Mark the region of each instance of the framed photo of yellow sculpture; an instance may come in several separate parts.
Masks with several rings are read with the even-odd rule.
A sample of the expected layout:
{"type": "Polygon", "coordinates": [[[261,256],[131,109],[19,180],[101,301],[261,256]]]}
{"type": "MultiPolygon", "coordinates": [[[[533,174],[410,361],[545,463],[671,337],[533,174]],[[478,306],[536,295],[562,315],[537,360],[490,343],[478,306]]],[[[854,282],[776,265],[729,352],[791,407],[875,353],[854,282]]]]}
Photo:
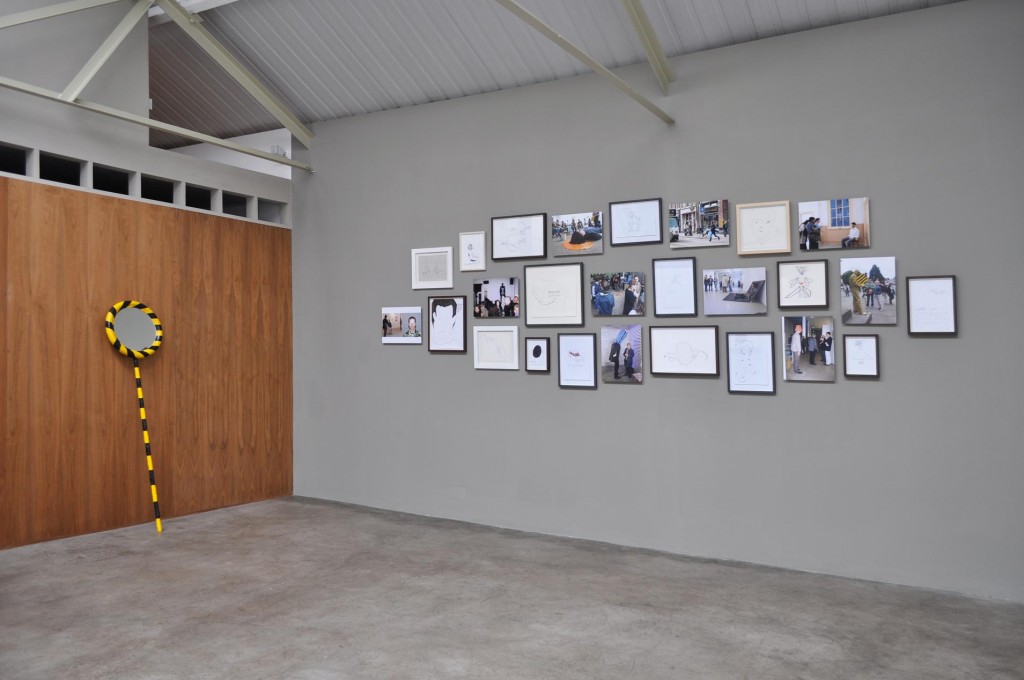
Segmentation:
{"type": "Polygon", "coordinates": [[[873,256],[872,257],[840,258],[841,315],[844,325],[851,326],[886,325],[897,326],[897,292],[896,257],[873,256]]]}

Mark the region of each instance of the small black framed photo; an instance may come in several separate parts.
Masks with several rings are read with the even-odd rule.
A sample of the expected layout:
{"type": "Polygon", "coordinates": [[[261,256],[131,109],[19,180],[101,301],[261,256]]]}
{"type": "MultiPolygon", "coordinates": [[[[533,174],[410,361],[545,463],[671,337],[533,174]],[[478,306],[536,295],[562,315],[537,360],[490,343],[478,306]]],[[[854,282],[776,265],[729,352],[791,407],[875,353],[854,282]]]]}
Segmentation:
{"type": "Polygon", "coordinates": [[[550,354],[550,338],[546,337],[525,337],[525,343],[526,371],[529,373],[550,373],[551,369],[550,354]]]}
{"type": "Polygon", "coordinates": [[[907,288],[908,332],[910,336],[921,337],[954,337],[958,335],[956,301],[956,278],[953,274],[939,276],[915,276],[906,278],[907,288]]]}
{"type": "Polygon", "coordinates": [[[611,246],[663,243],[662,222],[662,198],[653,198],[631,201],[609,203],[611,246]]]}

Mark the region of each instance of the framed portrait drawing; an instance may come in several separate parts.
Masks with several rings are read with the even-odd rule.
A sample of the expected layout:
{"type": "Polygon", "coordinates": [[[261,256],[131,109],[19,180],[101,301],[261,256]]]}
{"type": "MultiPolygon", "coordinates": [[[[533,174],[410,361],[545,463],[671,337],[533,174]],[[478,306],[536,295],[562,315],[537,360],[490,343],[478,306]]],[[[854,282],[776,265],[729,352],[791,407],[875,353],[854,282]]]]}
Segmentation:
{"type": "Polygon", "coordinates": [[[760,255],[791,252],[790,215],[790,205],[789,200],[743,204],[736,204],[736,227],[737,255],[760,255]]]}
{"type": "Polygon", "coordinates": [[[718,350],[719,330],[718,326],[692,326],[658,327],[651,326],[649,330],[651,375],[718,376],[720,371],[718,350]]]}
{"type": "Polygon", "coordinates": [[[908,331],[910,336],[929,337],[953,337],[957,335],[956,292],[956,277],[952,275],[906,277],[907,289],[908,331]]]}
{"type": "Polygon", "coordinates": [[[382,344],[422,344],[422,307],[382,307],[382,344]]]}
{"type": "Polygon", "coordinates": [[[652,263],[654,303],[654,315],[658,317],[679,316],[697,316],[695,281],[696,279],[695,258],[654,259],[652,263]]]}
{"type": "Polygon", "coordinates": [[[782,309],[798,308],[803,309],[828,309],[828,264],[827,260],[808,260],[802,261],[777,262],[778,282],[778,306],[782,309]]]}
{"type": "Polygon", "coordinates": [[[550,357],[550,339],[546,337],[527,337],[525,340],[525,355],[526,359],[525,366],[527,372],[538,373],[550,373],[551,368],[550,357]]]}
{"type": "Polygon", "coordinates": [[[460,271],[484,271],[486,268],[485,232],[481,231],[475,232],[464,232],[459,234],[459,247],[460,271]]]}
{"type": "Polygon", "coordinates": [[[466,311],[466,296],[449,296],[445,297],[428,297],[427,313],[428,317],[428,352],[463,353],[467,352],[466,311]]]}
{"type": "Polygon", "coordinates": [[[558,366],[559,386],[563,388],[576,389],[597,389],[596,350],[597,342],[595,333],[580,333],[576,334],[558,334],[558,366]]]}
{"type": "Polygon", "coordinates": [[[545,234],[547,219],[547,213],[497,217],[491,219],[491,245],[492,260],[501,260],[545,258],[547,254],[547,241],[545,234]]]}
{"type": "Polygon", "coordinates": [[[524,267],[525,315],[526,326],[583,326],[583,263],[574,262],[565,264],[541,265],[531,265],[524,267]]]}
{"type": "Polygon", "coordinates": [[[474,346],[474,368],[492,370],[519,370],[518,326],[475,326],[473,330],[474,346]]]}
{"type": "Polygon", "coordinates": [[[879,344],[879,336],[875,334],[845,334],[843,338],[844,374],[845,378],[865,378],[876,379],[880,378],[879,344]]]}
{"type": "Polygon", "coordinates": [[[609,203],[611,246],[657,243],[663,242],[662,225],[662,202],[660,198],[654,198],[635,201],[609,203]]]}
{"type": "Polygon", "coordinates": [[[551,215],[551,235],[553,242],[553,257],[593,255],[601,254],[604,250],[603,211],[598,211],[555,215],[551,215]]]}
{"type": "Polygon", "coordinates": [[[728,392],[732,394],[751,394],[772,395],[776,394],[774,352],[774,332],[757,332],[751,333],[729,332],[727,336],[728,392]]]}
{"type": "Polygon", "coordinates": [[[451,247],[441,247],[437,248],[420,248],[411,250],[412,263],[411,274],[413,289],[436,289],[453,288],[453,253],[451,247]]]}

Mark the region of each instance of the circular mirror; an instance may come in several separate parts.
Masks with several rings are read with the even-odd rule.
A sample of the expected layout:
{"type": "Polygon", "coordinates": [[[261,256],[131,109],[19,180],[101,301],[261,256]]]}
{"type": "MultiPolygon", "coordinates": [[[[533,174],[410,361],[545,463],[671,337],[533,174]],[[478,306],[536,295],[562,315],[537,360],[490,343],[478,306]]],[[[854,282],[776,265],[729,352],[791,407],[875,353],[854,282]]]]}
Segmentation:
{"type": "Polygon", "coordinates": [[[116,350],[127,356],[142,358],[153,354],[162,342],[163,332],[161,323],[154,311],[139,301],[124,300],[111,307],[106,316],[106,335],[116,350]]]}

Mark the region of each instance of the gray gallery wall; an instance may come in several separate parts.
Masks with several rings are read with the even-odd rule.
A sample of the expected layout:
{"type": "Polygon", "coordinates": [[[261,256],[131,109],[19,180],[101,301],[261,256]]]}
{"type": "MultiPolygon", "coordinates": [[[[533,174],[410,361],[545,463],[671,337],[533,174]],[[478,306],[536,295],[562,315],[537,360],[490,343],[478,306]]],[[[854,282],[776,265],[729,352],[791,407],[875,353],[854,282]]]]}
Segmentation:
{"type": "MultiPolygon", "coordinates": [[[[295,493],[505,527],[1024,601],[1024,477],[1020,289],[1022,246],[1019,209],[1024,177],[1024,47],[1020,40],[1024,2],[972,1],[730,47],[673,60],[679,79],[663,99],[646,65],[624,69],[620,75],[650,95],[678,120],[671,128],[594,76],[315,125],[314,175],[298,175],[295,187],[295,493]],[[555,375],[474,371],[470,355],[430,355],[424,346],[380,346],[380,307],[426,304],[427,292],[410,289],[410,248],[457,244],[458,232],[488,229],[492,215],[607,209],[607,202],[661,196],[667,201],[726,197],[734,203],[784,199],[796,202],[840,196],[869,196],[873,255],[895,255],[901,284],[905,275],[956,274],[961,335],[954,339],[909,339],[904,299],[899,298],[899,326],[880,328],[882,379],[874,382],[780,383],[775,397],[728,395],[726,380],[647,378],[641,387],[603,385],[593,392],[559,390],[555,375]]],[[[682,320],[732,330],[781,330],[774,289],[776,257],[739,258],[733,249],[694,250],[698,267],[761,266],[769,268],[769,316],[682,320]]],[[[583,262],[587,272],[651,268],[651,258],[671,256],[667,245],[611,248],[583,262]]],[[[522,275],[520,262],[487,265],[490,276],[522,275]]],[[[456,272],[454,293],[470,295],[474,274],[456,272]]],[[[839,320],[839,290],[833,285],[830,310],[839,320]]],[[[830,273],[838,275],[839,252],[830,251],[830,273]]],[[[602,325],[587,313],[587,332],[602,325]]],[[[675,323],[647,316],[644,325],[675,323]]]]}

